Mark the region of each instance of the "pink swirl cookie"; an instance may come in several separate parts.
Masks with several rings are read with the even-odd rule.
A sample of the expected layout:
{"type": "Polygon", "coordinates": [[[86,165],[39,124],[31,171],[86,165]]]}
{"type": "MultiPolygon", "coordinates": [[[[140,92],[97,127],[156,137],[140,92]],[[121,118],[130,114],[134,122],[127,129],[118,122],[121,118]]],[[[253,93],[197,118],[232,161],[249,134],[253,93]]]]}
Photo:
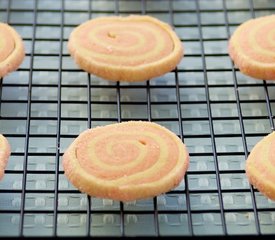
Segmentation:
{"type": "Polygon", "coordinates": [[[261,17],[254,19],[249,20],[240,25],[235,31],[231,37],[229,43],[229,54],[235,64],[239,67],[240,71],[247,75],[258,79],[271,80],[275,80],[275,15],[271,15],[269,16],[261,17]]]}
{"type": "Polygon", "coordinates": [[[25,56],[24,47],[22,40],[20,36],[12,27],[7,24],[3,23],[0,23],[0,78],[17,69],[22,62],[25,56]]]}
{"type": "Polygon", "coordinates": [[[275,131],[266,136],[254,146],[246,162],[246,174],[250,183],[254,186],[267,197],[275,201],[275,131]]]}
{"type": "Polygon", "coordinates": [[[73,142],[65,152],[63,158],[63,165],[66,176],[75,187],[84,192],[92,196],[123,201],[128,201],[152,197],[168,191],[177,186],[182,180],[189,165],[189,155],[185,146],[179,138],[174,133],[163,127],[155,123],[138,121],[130,121],[122,123],[112,124],[105,126],[87,130],[80,134],[73,142]]]}
{"type": "Polygon", "coordinates": [[[183,49],[182,44],[176,34],[169,25],[155,18],[148,16],[131,15],[126,17],[117,16],[107,17],[102,17],[90,20],[80,25],[74,29],[70,35],[68,45],[69,52],[81,69],[109,80],[118,81],[143,81],[161,75],[174,69],[183,56],[183,49]]]}
{"type": "Polygon", "coordinates": [[[2,135],[0,133],[0,181],[4,176],[4,172],[10,155],[11,151],[10,146],[7,139],[2,135]]]}

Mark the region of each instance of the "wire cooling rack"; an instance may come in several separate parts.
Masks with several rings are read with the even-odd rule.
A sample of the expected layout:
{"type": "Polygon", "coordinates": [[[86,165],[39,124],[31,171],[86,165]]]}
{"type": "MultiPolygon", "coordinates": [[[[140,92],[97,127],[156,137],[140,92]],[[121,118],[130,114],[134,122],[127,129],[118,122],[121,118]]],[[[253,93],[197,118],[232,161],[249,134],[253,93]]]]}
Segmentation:
{"type": "Polygon", "coordinates": [[[253,146],[264,136],[274,130],[275,88],[274,82],[260,81],[243,75],[235,68],[227,53],[228,39],[238,25],[248,19],[275,13],[275,2],[271,0],[194,0],[162,1],[148,0],[73,1],[69,0],[0,0],[0,21],[8,23],[16,29],[23,38],[26,49],[26,57],[20,68],[0,81],[0,130],[8,139],[12,147],[12,152],[4,178],[0,183],[0,236],[7,236],[200,236],[275,235],[275,202],[267,199],[249,184],[245,176],[244,163],[253,146]],[[61,164],[63,152],[80,132],[88,128],[128,120],[148,120],[161,124],[179,135],[186,144],[190,153],[190,167],[183,182],[176,189],[155,198],[125,203],[91,197],[82,194],[67,181],[61,164]],[[160,77],[141,83],[113,83],[85,73],[76,66],[67,51],[68,36],[74,27],[88,19],[100,16],[130,14],[148,14],[171,24],[183,42],[185,49],[185,56],[175,70],[160,77]]]}

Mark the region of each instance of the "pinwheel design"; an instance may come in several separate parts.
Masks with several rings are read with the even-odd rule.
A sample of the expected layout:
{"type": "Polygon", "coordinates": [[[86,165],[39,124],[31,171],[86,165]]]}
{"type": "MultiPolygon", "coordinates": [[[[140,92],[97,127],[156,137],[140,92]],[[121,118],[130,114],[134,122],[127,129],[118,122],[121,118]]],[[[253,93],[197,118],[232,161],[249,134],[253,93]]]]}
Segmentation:
{"type": "Polygon", "coordinates": [[[127,201],[152,197],[168,191],[179,185],[182,180],[189,165],[189,155],[185,146],[181,140],[172,132],[166,128],[155,123],[142,121],[128,121],[130,122],[117,123],[86,130],[77,137],[65,152],[63,158],[63,165],[66,177],[70,180],[72,184],[80,190],[92,196],[116,200],[127,201]]]}
{"type": "Polygon", "coordinates": [[[74,29],[70,35],[68,45],[69,52],[81,69],[109,80],[118,81],[143,81],[161,75],[174,69],[181,59],[183,55],[183,47],[181,42],[174,31],[172,30],[171,26],[155,18],[148,16],[131,15],[126,17],[117,16],[107,17],[101,17],[87,21],[74,29]]]}
{"type": "Polygon", "coordinates": [[[229,43],[229,53],[234,62],[241,72],[247,75],[258,79],[271,80],[275,80],[275,15],[271,15],[269,16],[261,17],[254,19],[249,20],[240,25],[235,31],[231,37],[229,43]]]}
{"type": "Polygon", "coordinates": [[[262,193],[269,198],[275,200],[275,131],[266,136],[254,146],[246,162],[246,174],[248,178],[250,183],[256,187],[262,193]]]}

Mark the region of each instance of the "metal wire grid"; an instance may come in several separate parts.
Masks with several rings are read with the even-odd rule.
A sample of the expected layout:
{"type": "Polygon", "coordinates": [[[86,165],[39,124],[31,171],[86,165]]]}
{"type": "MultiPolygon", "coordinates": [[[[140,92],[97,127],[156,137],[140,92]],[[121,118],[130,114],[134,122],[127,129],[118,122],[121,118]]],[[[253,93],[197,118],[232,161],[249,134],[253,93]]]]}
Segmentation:
{"type": "Polygon", "coordinates": [[[265,198],[247,183],[244,173],[244,162],[254,144],[274,128],[273,114],[275,95],[273,83],[251,79],[242,75],[229,59],[225,46],[234,28],[246,19],[275,13],[275,4],[271,1],[248,0],[240,2],[231,0],[161,1],[124,1],[120,0],[100,1],[71,1],[33,0],[25,1],[8,0],[0,2],[0,19],[13,25],[23,37],[27,51],[26,59],[19,70],[2,79],[0,91],[0,130],[9,140],[13,149],[4,180],[0,184],[0,236],[7,236],[105,236],[161,236],[176,235],[180,236],[219,235],[229,236],[238,234],[257,235],[275,234],[275,204],[265,198]],[[147,120],[159,123],[169,128],[180,136],[190,150],[191,165],[182,184],[174,190],[156,198],[124,204],[119,202],[93,198],[80,193],[65,180],[61,164],[63,151],[82,130],[99,125],[129,120],[147,120]],[[144,83],[133,84],[108,82],[83,72],[74,65],[66,49],[68,33],[83,20],[102,15],[126,14],[150,14],[170,23],[183,41],[186,52],[184,58],[176,70],[161,77],[144,83]]]}

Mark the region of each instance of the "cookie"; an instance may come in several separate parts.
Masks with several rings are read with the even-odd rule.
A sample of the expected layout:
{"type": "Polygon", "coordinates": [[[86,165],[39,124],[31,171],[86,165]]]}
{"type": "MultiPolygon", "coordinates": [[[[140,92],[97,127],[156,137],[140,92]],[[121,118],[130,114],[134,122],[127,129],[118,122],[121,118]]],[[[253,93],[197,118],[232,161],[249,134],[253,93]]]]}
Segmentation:
{"type": "Polygon", "coordinates": [[[16,70],[22,62],[24,58],[25,54],[25,52],[23,42],[20,36],[12,27],[7,24],[3,23],[0,23],[0,78],[4,77],[5,76],[9,73],[16,70]]]}
{"type": "Polygon", "coordinates": [[[234,32],[229,41],[229,54],[232,59],[241,72],[247,75],[257,79],[270,80],[275,80],[275,30],[275,15],[271,15],[269,16],[261,17],[254,19],[249,20],[240,25],[234,32]]]}
{"type": "Polygon", "coordinates": [[[169,25],[155,18],[149,16],[132,15],[125,17],[118,16],[102,17],[90,20],[80,25],[73,30],[70,35],[68,45],[68,49],[71,55],[80,68],[87,72],[112,81],[142,81],[159,76],[174,69],[183,57],[183,47],[181,42],[176,34],[169,25]]]}
{"type": "Polygon", "coordinates": [[[263,194],[270,199],[275,200],[275,131],[266,136],[254,146],[247,159],[245,168],[248,179],[251,184],[255,187],[263,194]]]}
{"type": "Polygon", "coordinates": [[[81,191],[95,197],[105,198],[122,201],[130,201],[152,197],[168,191],[179,185],[185,174],[189,165],[189,155],[185,146],[179,138],[171,131],[155,123],[140,121],[128,121],[130,122],[117,123],[86,130],[79,135],[71,144],[64,154],[62,163],[64,170],[66,176],[73,185],[81,191]]]}
{"type": "Polygon", "coordinates": [[[9,157],[11,153],[11,149],[7,139],[2,135],[0,133],[0,180],[4,177],[4,173],[9,157]]]}

